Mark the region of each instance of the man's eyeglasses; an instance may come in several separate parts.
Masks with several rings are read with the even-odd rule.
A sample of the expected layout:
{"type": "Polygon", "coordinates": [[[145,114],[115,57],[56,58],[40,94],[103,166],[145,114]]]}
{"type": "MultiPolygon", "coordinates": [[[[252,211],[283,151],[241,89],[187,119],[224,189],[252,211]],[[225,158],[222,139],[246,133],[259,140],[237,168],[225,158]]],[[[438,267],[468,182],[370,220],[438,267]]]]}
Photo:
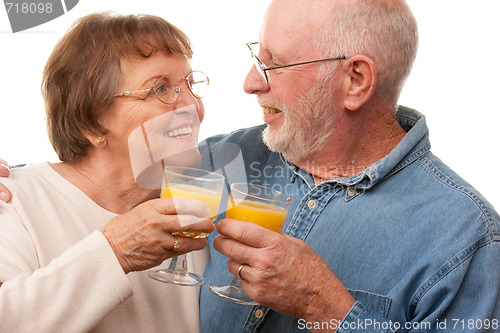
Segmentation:
{"type": "Polygon", "coordinates": [[[254,52],[253,48],[259,44],[258,42],[253,42],[249,43],[245,43],[248,48],[254,61],[255,66],[257,70],[261,75],[264,79],[267,85],[269,84],[269,77],[267,71],[295,66],[308,64],[332,60],[344,60],[350,58],[346,56],[341,56],[323,59],[308,61],[285,65],[282,66],[268,67],[264,64],[262,60],[258,58],[256,54],[259,52],[254,52]]]}
{"type": "Polygon", "coordinates": [[[195,98],[200,99],[204,97],[208,89],[209,79],[202,71],[192,71],[183,78],[179,79],[174,75],[169,75],[162,77],[155,81],[152,88],[141,90],[132,91],[116,94],[115,97],[130,96],[137,94],[153,94],[162,102],[166,104],[174,104],[177,100],[180,94],[182,81],[186,81],[189,90],[195,98]]]}

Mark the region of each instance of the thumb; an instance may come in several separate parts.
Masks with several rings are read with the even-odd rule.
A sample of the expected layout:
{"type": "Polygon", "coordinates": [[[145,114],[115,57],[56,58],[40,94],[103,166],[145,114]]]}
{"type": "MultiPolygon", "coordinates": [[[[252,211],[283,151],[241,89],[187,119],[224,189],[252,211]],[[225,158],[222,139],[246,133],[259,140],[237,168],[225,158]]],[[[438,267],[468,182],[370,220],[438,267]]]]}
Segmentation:
{"type": "MultiPolygon", "coordinates": [[[[0,200],[5,201],[3,202],[8,202],[11,200],[12,196],[10,192],[4,185],[0,183],[0,200]]],[[[0,177],[8,177],[10,173],[7,162],[1,159],[0,160],[0,177]]]]}
{"type": "Polygon", "coordinates": [[[8,164],[5,160],[1,159],[0,160],[0,177],[8,177],[10,173],[9,171],[8,164]]]}

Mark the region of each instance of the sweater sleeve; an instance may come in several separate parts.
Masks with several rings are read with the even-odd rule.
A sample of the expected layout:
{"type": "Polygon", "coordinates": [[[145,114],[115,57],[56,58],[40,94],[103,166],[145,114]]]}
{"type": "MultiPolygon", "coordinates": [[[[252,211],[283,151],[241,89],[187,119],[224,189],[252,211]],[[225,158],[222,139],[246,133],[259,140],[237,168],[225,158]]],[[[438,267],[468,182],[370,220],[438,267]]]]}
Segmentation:
{"type": "MultiPolygon", "coordinates": [[[[2,212],[0,220],[0,298],[0,328],[6,332],[84,332],[89,330],[133,293],[129,282],[104,235],[99,230],[92,233],[66,250],[44,267],[37,267],[38,263],[35,247],[29,233],[15,217],[15,210],[13,214],[2,212]]],[[[8,205],[3,205],[0,209],[9,209],[8,205]]]]}

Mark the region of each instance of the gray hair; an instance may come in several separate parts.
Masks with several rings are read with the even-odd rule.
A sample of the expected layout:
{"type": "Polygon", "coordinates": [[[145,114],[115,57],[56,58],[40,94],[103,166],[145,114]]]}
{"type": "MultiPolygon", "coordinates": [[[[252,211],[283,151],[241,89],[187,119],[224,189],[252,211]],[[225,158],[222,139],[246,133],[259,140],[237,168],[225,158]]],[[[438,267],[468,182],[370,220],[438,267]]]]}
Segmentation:
{"type": "Polygon", "coordinates": [[[416,56],[418,45],[418,31],[416,21],[410,9],[404,0],[350,0],[338,2],[332,10],[330,25],[326,27],[318,43],[319,53],[326,57],[363,55],[367,56],[374,61],[377,67],[378,77],[375,95],[388,102],[396,104],[404,84],[411,70],[416,56]]]}

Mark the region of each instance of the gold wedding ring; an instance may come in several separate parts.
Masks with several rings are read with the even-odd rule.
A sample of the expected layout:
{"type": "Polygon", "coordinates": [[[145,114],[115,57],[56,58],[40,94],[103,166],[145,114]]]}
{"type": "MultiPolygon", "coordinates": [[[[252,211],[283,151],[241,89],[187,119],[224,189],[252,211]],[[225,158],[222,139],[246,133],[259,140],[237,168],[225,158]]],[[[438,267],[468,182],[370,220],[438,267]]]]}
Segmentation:
{"type": "Polygon", "coordinates": [[[241,275],[240,274],[242,269],[245,264],[240,264],[240,266],[238,268],[236,276],[240,279],[241,279],[241,275]]]}
{"type": "Polygon", "coordinates": [[[173,246],[173,250],[175,251],[180,247],[179,242],[180,241],[176,240],[173,246]]]}

